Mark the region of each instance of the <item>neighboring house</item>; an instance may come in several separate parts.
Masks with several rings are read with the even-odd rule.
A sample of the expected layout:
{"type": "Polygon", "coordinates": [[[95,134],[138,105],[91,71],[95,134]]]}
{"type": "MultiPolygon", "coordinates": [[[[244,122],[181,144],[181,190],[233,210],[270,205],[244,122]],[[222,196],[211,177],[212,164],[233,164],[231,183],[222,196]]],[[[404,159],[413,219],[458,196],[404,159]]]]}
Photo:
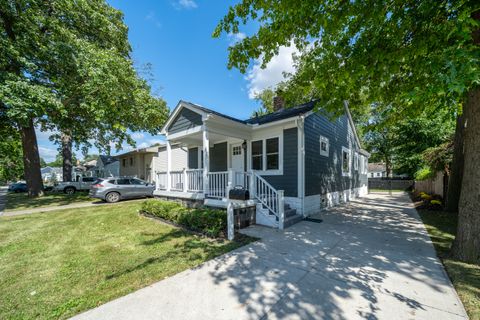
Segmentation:
{"type": "Polygon", "coordinates": [[[98,177],[104,177],[119,176],[119,161],[116,157],[104,155],[100,155],[97,160],[96,162],[96,166],[94,168],[95,176],[98,177]]]}
{"type": "Polygon", "coordinates": [[[257,223],[282,228],[299,221],[305,216],[318,212],[322,209],[367,193],[367,167],[369,154],[362,149],[349,111],[345,105],[345,114],[331,121],[324,111],[314,112],[314,102],[287,109],[281,109],[270,114],[245,120],[240,120],[188,102],[180,101],[168,119],[162,131],[166,138],[166,146],[159,149],[158,158],[162,159],[156,167],[156,197],[179,198],[199,201],[206,205],[223,207],[227,205],[228,189],[239,185],[249,190],[251,199],[244,204],[255,204],[257,208],[257,223]],[[180,150],[185,150],[183,161],[180,150]]]}
{"type": "Polygon", "coordinates": [[[378,178],[387,177],[386,167],[385,163],[369,163],[368,166],[368,174],[369,178],[378,178]]]}
{"type": "MultiPolygon", "coordinates": [[[[120,170],[120,176],[127,176],[139,178],[149,182],[155,182],[154,172],[164,169],[166,170],[166,156],[159,156],[159,150],[166,150],[166,146],[153,146],[151,147],[143,148],[131,151],[117,156],[119,160],[120,170]]],[[[185,163],[182,168],[186,166],[186,151],[176,161],[176,166],[181,166],[185,163]]],[[[175,157],[171,158],[175,160],[175,157]]]]}
{"type": "Polygon", "coordinates": [[[63,172],[61,167],[54,167],[46,166],[48,167],[41,168],[41,173],[42,179],[44,183],[52,183],[59,182],[63,180],[63,172]]]}

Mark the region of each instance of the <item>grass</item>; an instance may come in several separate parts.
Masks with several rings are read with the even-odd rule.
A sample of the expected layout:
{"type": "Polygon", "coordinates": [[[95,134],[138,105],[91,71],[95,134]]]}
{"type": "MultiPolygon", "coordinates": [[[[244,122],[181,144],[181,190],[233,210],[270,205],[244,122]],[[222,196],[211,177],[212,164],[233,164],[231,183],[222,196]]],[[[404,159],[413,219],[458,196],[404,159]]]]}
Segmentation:
{"type": "Polygon", "coordinates": [[[37,319],[66,318],[129,293],[189,268],[241,246],[252,239],[245,239],[240,242],[219,241],[198,237],[186,232],[140,216],[137,212],[142,203],[136,202],[108,206],[61,210],[45,214],[35,214],[0,218],[0,319],[37,319]]]}
{"type": "Polygon", "coordinates": [[[27,193],[15,193],[9,192],[7,195],[7,201],[5,211],[15,211],[33,209],[44,207],[60,206],[83,202],[90,202],[98,200],[90,198],[86,192],[77,192],[72,195],[68,195],[60,192],[58,193],[53,192],[49,193],[48,192],[42,197],[32,198],[28,197],[27,193]]]}
{"type": "Polygon", "coordinates": [[[443,263],[456,290],[471,320],[480,320],[480,265],[470,264],[465,263],[452,259],[449,253],[451,245],[455,237],[457,222],[456,215],[439,211],[435,211],[419,210],[419,213],[424,223],[432,241],[437,251],[438,256],[442,259],[443,263]]]}

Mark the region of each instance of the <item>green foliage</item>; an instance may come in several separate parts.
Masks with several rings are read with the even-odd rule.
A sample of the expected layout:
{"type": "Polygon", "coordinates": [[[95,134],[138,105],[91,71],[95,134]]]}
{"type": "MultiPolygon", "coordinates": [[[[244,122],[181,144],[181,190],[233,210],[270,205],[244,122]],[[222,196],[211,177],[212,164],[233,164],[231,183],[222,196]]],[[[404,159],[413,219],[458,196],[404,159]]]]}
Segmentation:
{"type": "MultiPolygon", "coordinates": [[[[63,157],[61,153],[58,153],[56,156],[54,161],[47,163],[47,166],[54,167],[62,167],[63,165],[63,157]]],[[[72,162],[75,167],[77,160],[75,153],[72,153],[72,162]]]]}
{"type": "Polygon", "coordinates": [[[351,109],[362,109],[373,103],[380,103],[386,107],[393,106],[398,117],[420,114],[423,110],[443,106],[456,111],[466,92],[480,83],[479,52],[472,40],[472,30],[478,27],[478,23],[470,15],[480,7],[473,1],[439,1],[435,0],[391,2],[383,1],[319,1],[315,0],[297,1],[276,1],[244,0],[232,7],[216,27],[213,36],[218,37],[223,33],[239,33],[241,25],[251,21],[257,22],[256,32],[231,46],[229,50],[228,68],[235,67],[245,73],[252,59],[262,58],[263,67],[278,53],[280,46],[295,45],[299,50],[297,61],[297,71],[288,82],[289,91],[303,92],[303,96],[313,96],[321,99],[321,106],[330,111],[341,112],[343,100],[349,100],[351,109]]]}
{"type": "Polygon", "coordinates": [[[433,173],[429,167],[424,167],[415,172],[414,178],[415,176],[415,180],[420,181],[429,179],[434,177],[435,173],[434,171],[433,173]]]}
{"type": "Polygon", "coordinates": [[[212,237],[218,237],[224,233],[227,227],[227,216],[225,211],[205,208],[197,209],[192,209],[186,208],[177,203],[173,202],[150,199],[142,203],[142,211],[176,223],[194,231],[201,232],[212,237]]]}
{"type": "Polygon", "coordinates": [[[0,125],[0,181],[14,181],[19,180],[23,178],[23,164],[22,157],[23,153],[20,138],[18,132],[7,126],[0,125]]]}

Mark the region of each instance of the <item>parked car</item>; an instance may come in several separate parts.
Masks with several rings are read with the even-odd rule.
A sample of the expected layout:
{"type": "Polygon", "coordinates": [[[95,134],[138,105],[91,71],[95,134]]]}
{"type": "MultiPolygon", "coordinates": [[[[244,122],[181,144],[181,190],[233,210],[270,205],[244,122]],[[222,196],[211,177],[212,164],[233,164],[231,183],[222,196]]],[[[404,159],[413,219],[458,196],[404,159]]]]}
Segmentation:
{"type": "Polygon", "coordinates": [[[89,195],[93,198],[98,198],[111,203],[117,202],[124,199],[134,198],[149,197],[153,196],[153,192],[156,187],[152,184],[136,178],[124,177],[117,177],[115,178],[100,178],[91,186],[89,195]]]}
{"type": "Polygon", "coordinates": [[[85,191],[89,190],[91,185],[99,179],[95,177],[82,177],[78,180],[80,181],[65,182],[61,182],[56,185],[53,189],[55,191],[59,191],[63,192],[67,194],[73,194],[78,191],[85,191]]]}
{"type": "Polygon", "coordinates": [[[21,192],[27,192],[28,190],[27,184],[23,182],[18,182],[9,185],[8,190],[10,192],[20,193],[21,192]]]}

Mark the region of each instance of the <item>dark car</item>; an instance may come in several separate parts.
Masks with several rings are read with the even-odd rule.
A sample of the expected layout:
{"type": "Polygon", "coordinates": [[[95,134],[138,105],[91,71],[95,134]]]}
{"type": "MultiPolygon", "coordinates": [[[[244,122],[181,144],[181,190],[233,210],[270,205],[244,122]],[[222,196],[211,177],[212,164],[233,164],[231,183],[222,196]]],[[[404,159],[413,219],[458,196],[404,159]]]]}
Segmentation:
{"type": "Polygon", "coordinates": [[[90,197],[94,198],[98,198],[111,203],[130,198],[152,197],[155,185],[136,178],[124,177],[111,177],[109,178],[99,178],[90,188],[90,197]]]}
{"type": "Polygon", "coordinates": [[[8,191],[18,193],[23,192],[27,192],[28,190],[28,188],[26,183],[14,183],[10,185],[9,184],[8,191]]]}

